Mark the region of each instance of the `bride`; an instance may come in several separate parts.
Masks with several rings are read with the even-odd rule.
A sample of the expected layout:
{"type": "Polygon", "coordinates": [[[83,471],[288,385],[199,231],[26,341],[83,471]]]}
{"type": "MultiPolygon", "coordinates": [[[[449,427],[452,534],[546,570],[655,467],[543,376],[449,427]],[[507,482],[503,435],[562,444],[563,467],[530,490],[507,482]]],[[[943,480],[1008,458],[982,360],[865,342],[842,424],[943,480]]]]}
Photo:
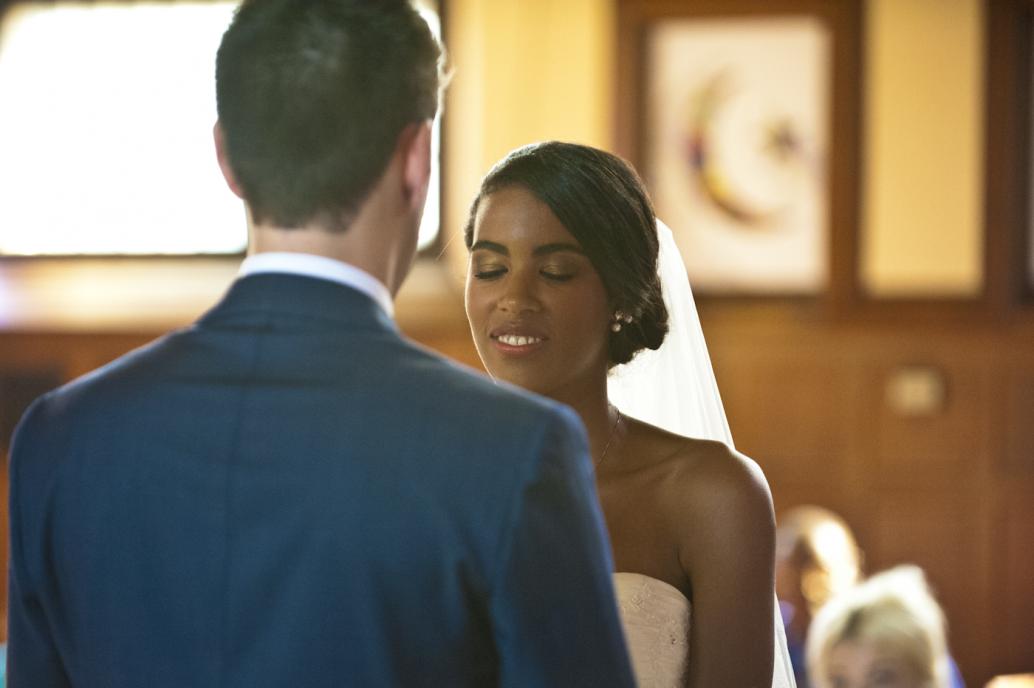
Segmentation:
{"type": "Polygon", "coordinates": [[[773,592],[774,519],[769,488],[757,464],[734,450],[681,259],[666,227],[657,223],[651,203],[634,171],[616,156],[588,147],[551,141],[515,150],[488,173],[474,201],[464,235],[470,255],[465,306],[477,349],[490,375],[572,406],[585,422],[616,568],[615,587],[636,676],[643,688],[675,686],[794,686],[773,592]]]}

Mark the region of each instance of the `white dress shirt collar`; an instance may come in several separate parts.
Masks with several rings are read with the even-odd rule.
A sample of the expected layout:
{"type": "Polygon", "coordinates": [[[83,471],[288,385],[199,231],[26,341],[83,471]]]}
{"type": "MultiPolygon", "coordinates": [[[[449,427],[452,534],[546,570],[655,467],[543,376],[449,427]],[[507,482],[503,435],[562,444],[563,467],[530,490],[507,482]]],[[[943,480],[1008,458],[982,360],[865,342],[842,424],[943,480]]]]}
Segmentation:
{"type": "Polygon", "coordinates": [[[372,275],[357,267],[331,258],[310,254],[286,252],[265,252],[251,255],[245,258],[240,267],[239,276],[244,277],[255,274],[270,273],[293,274],[336,282],[360,291],[374,300],[385,312],[389,317],[394,317],[393,302],[389,291],[385,285],[372,275]]]}

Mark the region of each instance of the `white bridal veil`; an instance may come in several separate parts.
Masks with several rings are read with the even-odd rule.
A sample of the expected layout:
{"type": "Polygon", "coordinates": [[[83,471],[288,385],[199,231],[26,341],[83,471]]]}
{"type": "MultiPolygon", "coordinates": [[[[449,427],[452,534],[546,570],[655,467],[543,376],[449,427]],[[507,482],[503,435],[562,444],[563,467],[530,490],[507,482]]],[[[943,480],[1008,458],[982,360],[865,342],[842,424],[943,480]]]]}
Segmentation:
{"type": "Polygon", "coordinates": [[[624,413],[675,433],[690,437],[719,440],[732,447],[733,442],[709,356],[686,269],[670,228],[658,219],[657,226],[659,243],[658,268],[664,301],[669,313],[669,331],[660,349],[643,351],[629,363],[615,368],[609,377],[608,388],[609,399],[624,413]]]}
{"type": "MultiPolygon", "coordinates": [[[[658,271],[669,316],[669,332],[659,350],[641,352],[630,362],[613,370],[608,382],[609,399],[625,414],[684,436],[721,441],[734,449],[732,437],[712,367],[685,267],[670,228],[658,219],[657,224],[659,242],[658,271]]],[[[783,627],[776,603],[774,625],[774,657],[773,688],[796,688],[783,627]]]]}

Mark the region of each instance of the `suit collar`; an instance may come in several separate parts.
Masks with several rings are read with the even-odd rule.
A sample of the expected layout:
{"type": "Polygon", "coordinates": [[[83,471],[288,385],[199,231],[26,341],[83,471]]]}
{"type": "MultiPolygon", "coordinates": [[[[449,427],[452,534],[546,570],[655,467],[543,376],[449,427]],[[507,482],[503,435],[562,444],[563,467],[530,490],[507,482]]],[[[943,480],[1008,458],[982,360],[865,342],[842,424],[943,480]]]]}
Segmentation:
{"type": "Polygon", "coordinates": [[[297,330],[336,328],[346,330],[369,329],[397,332],[397,325],[371,296],[352,287],[324,279],[294,274],[274,273],[259,273],[238,278],[230,287],[224,298],[198,321],[201,326],[225,327],[257,325],[289,327],[297,330]]]}
{"type": "Polygon", "coordinates": [[[389,316],[394,314],[392,298],[388,288],[376,277],[354,265],[325,256],[294,252],[263,252],[250,255],[242,262],[239,273],[240,277],[263,273],[285,273],[324,279],[340,283],[358,290],[370,296],[382,307],[389,316]]]}

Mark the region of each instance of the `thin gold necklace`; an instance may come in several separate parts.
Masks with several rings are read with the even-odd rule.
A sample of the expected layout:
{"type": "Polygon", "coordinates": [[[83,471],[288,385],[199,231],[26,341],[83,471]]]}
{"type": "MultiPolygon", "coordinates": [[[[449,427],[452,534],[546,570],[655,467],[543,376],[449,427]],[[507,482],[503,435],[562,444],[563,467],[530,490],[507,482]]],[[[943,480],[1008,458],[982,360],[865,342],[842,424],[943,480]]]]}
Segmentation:
{"type": "Polygon", "coordinates": [[[594,465],[594,469],[597,469],[602,465],[606,458],[611,445],[616,435],[618,426],[622,423],[622,416],[621,412],[611,405],[607,408],[612,409],[616,412],[616,416],[611,428],[608,439],[600,458],[594,465]]]}

